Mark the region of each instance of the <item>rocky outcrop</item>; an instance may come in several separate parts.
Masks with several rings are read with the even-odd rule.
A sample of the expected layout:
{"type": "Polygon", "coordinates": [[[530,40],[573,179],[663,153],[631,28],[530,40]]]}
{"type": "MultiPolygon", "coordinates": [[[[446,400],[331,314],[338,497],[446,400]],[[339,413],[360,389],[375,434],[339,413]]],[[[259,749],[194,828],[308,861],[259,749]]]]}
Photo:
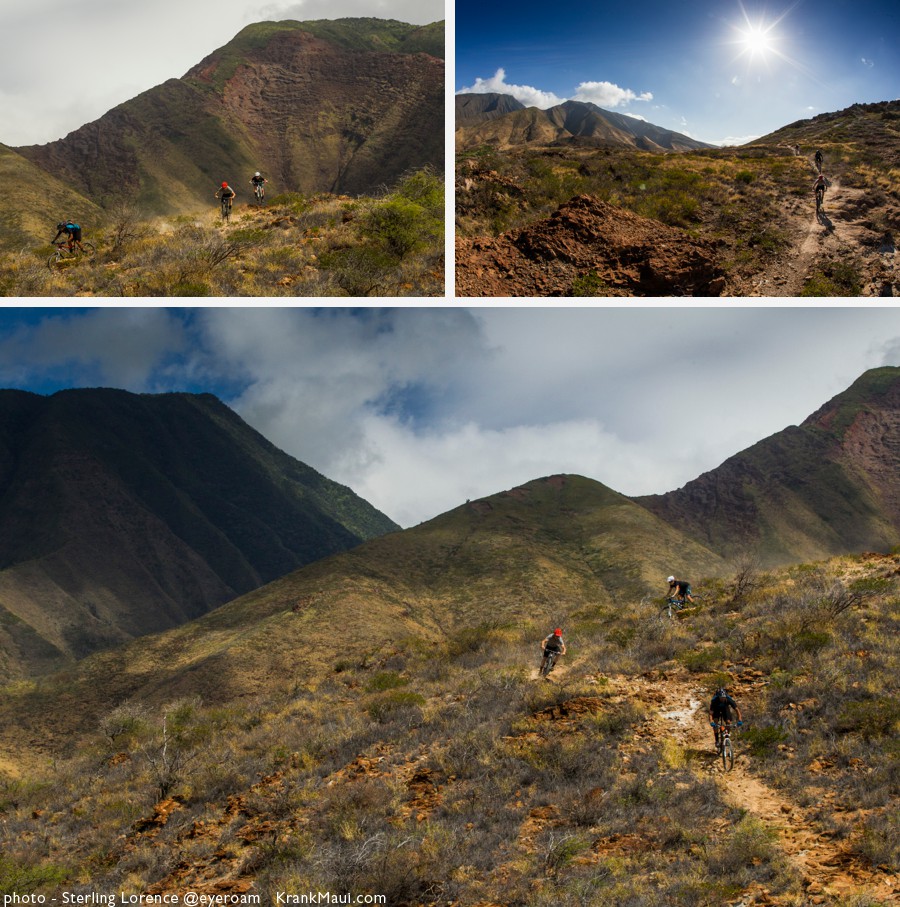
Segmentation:
{"type": "Polygon", "coordinates": [[[585,194],[571,199],[548,218],[522,229],[509,231],[496,238],[461,239],[456,242],[456,292],[462,296],[576,296],[579,285],[589,288],[593,296],[719,296],[725,287],[724,274],[715,261],[715,245],[691,238],[685,231],[640,216],[585,194]]]}

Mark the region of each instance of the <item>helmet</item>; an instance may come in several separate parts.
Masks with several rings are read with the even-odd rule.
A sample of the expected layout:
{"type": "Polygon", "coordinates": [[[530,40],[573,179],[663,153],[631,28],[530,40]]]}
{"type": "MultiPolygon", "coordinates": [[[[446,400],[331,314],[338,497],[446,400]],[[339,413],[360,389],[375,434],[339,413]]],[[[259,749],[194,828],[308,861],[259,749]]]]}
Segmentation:
{"type": "Polygon", "coordinates": [[[256,171],[254,175],[256,177],[260,177],[261,175],[262,174],[258,171],[256,171]]]}
{"type": "Polygon", "coordinates": [[[61,230],[67,225],[63,222],[57,224],[57,230],[61,230]]]}
{"type": "Polygon", "coordinates": [[[227,182],[222,182],[221,187],[221,188],[225,188],[229,186],[228,185],[227,182]]]}
{"type": "Polygon", "coordinates": [[[667,578],[667,582],[670,583],[671,583],[675,581],[675,577],[674,576],[670,576],[667,578]]]}
{"type": "Polygon", "coordinates": [[[562,629],[557,627],[554,631],[554,635],[557,636],[561,636],[562,634],[562,629]]]}

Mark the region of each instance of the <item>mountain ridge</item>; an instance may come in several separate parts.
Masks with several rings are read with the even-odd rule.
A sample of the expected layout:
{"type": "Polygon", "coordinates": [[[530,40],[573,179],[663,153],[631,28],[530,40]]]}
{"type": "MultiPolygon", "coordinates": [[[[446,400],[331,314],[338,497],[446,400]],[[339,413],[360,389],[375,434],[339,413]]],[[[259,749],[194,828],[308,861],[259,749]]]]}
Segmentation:
{"type": "Polygon", "coordinates": [[[112,389],[66,390],[46,397],[19,391],[0,391],[3,430],[0,439],[0,573],[3,624],[14,628],[0,638],[7,673],[26,671],[32,651],[37,663],[82,657],[92,651],[182,622],[302,565],[399,527],[350,491],[274,447],[211,394],[136,395],[112,389]]]}
{"type": "Polygon", "coordinates": [[[187,213],[209,205],[214,191],[224,179],[249,196],[246,182],[255,170],[263,170],[273,191],[372,193],[380,186],[393,184],[407,171],[441,163],[443,147],[443,60],[435,56],[443,37],[442,23],[416,27],[392,20],[346,19],[302,23],[291,20],[250,25],[179,78],[171,79],[123,103],[56,142],[15,148],[16,152],[105,207],[121,201],[134,202],[154,214],[187,213]]]}
{"type": "Polygon", "coordinates": [[[590,144],[623,146],[648,151],[682,151],[709,148],[713,146],[648,122],[644,119],[608,111],[590,102],[568,100],[546,109],[526,106],[511,96],[493,93],[484,96],[484,102],[477,93],[456,94],[456,125],[457,149],[461,151],[484,144],[505,148],[533,144],[590,144]]]}

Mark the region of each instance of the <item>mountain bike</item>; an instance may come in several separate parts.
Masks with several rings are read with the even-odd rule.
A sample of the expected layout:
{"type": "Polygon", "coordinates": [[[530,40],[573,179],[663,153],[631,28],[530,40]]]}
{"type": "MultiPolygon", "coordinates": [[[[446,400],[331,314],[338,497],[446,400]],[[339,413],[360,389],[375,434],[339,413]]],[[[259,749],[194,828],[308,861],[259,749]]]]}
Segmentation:
{"type": "Polygon", "coordinates": [[[55,242],[56,249],[50,256],[48,260],[48,268],[52,270],[59,267],[66,261],[79,258],[83,256],[90,258],[95,254],[95,248],[90,242],[82,242],[80,249],[76,244],[70,249],[67,241],[55,242]]]}
{"type": "Polygon", "coordinates": [[[254,186],[254,193],[257,200],[257,205],[264,205],[264,196],[265,192],[263,183],[255,183],[254,186]]]}
{"type": "Polygon", "coordinates": [[[821,214],[823,209],[824,192],[824,188],[816,188],[816,214],[818,218],[821,214]]]}
{"type": "Polygon", "coordinates": [[[560,654],[557,650],[549,650],[544,653],[539,671],[540,676],[545,677],[549,674],[560,654]]]}
{"type": "Polygon", "coordinates": [[[229,196],[221,198],[221,211],[223,220],[227,223],[229,220],[232,208],[233,196],[229,196]]]}
{"type": "Polygon", "coordinates": [[[722,759],[723,770],[727,772],[733,768],[734,760],[733,746],[730,735],[730,723],[726,722],[721,722],[717,724],[718,737],[717,748],[717,756],[722,759]]]}

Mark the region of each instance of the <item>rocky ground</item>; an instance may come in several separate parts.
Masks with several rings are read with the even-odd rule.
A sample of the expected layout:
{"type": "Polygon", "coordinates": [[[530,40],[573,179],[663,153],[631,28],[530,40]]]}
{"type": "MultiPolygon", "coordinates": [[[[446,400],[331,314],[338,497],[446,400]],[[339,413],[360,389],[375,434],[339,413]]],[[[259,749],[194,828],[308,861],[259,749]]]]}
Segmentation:
{"type": "MultiPolygon", "coordinates": [[[[812,189],[815,173],[811,159],[787,157],[788,149],[777,145],[756,149],[757,160],[740,149],[715,161],[720,173],[708,180],[684,226],[672,226],[602,199],[620,192],[615,181],[601,187],[600,193],[582,192],[560,203],[549,216],[541,213],[534,201],[537,182],[527,174],[536,158],[510,152],[499,170],[474,158],[463,158],[458,166],[457,191],[456,294],[465,297],[555,297],[566,296],[629,297],[796,297],[800,296],[889,297],[900,295],[900,265],[896,252],[896,236],[900,228],[900,209],[893,186],[863,186],[858,167],[841,162],[827,173],[830,183],[822,216],[816,214],[812,189]],[[749,169],[725,173],[726,160],[749,169]]],[[[573,175],[605,166],[595,152],[596,164],[584,152],[545,150],[561,182],[568,175],[573,186],[589,182],[573,175]]],[[[667,158],[660,170],[677,166],[693,177],[712,170],[709,152],[704,158],[684,156],[676,166],[667,158]]],[[[615,162],[608,169],[626,171],[628,165],[615,162]]]]}

